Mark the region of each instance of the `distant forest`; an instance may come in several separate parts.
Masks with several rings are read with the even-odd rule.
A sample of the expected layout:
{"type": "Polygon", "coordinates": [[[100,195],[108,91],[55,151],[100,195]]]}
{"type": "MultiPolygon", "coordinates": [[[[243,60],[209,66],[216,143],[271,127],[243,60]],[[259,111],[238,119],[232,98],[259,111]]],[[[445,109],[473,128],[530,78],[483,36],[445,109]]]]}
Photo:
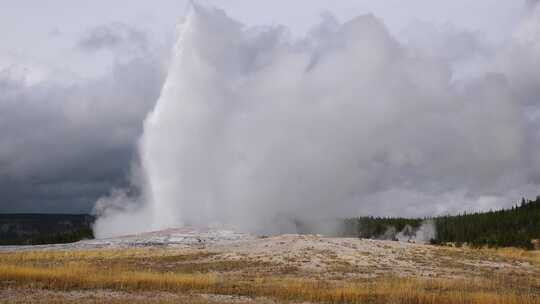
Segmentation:
{"type": "MultiPolygon", "coordinates": [[[[401,239],[415,236],[427,222],[436,232],[425,241],[439,245],[452,244],[458,246],[465,244],[475,247],[502,247],[511,246],[532,249],[540,243],[540,229],[540,196],[533,200],[522,199],[520,203],[509,209],[485,212],[465,213],[457,215],[415,219],[405,218],[361,217],[342,220],[340,224],[341,228],[337,236],[342,236],[377,239],[401,239]]],[[[74,242],[83,239],[90,239],[94,237],[91,227],[95,217],[87,215],[44,214],[0,214],[0,245],[29,245],[74,242]]],[[[321,233],[320,229],[311,229],[308,225],[297,223],[299,233],[321,233]]]]}
{"type": "Polygon", "coordinates": [[[93,232],[91,226],[95,219],[93,216],[82,214],[0,214],[0,245],[33,245],[75,242],[84,239],[90,239],[94,238],[93,232]]]}
{"type": "Polygon", "coordinates": [[[443,244],[452,243],[458,246],[465,244],[475,247],[504,247],[509,246],[533,249],[537,239],[540,239],[540,195],[534,200],[527,200],[523,198],[519,204],[509,209],[485,212],[465,213],[458,215],[419,219],[371,217],[365,217],[345,219],[342,235],[366,238],[379,238],[388,239],[389,230],[410,232],[419,229],[422,223],[429,222],[433,223],[436,229],[436,235],[429,241],[433,244],[443,244]]]}

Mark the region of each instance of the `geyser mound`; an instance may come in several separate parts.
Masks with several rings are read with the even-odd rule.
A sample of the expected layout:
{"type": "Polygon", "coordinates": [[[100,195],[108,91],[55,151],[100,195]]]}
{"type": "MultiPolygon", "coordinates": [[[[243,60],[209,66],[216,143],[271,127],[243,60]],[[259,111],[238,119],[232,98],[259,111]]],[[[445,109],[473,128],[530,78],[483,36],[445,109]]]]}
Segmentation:
{"type": "Polygon", "coordinates": [[[530,171],[524,169],[525,147],[530,143],[529,126],[534,123],[524,119],[522,107],[513,90],[515,85],[502,73],[483,73],[473,79],[456,80],[454,67],[448,62],[412,51],[392,37],[380,20],[370,15],[360,16],[342,24],[328,17],[303,39],[293,39],[285,27],[249,28],[231,19],[220,10],[195,6],[178,29],[178,39],[167,78],[156,106],[146,119],[140,145],[141,177],[136,185],[141,192],[135,196],[119,191],[97,203],[100,216],[95,227],[98,237],[177,226],[223,226],[244,231],[272,233],[294,230],[293,219],[316,219],[365,214],[406,215],[428,215],[471,206],[487,196],[496,204],[506,200],[504,193],[526,185],[530,171]]]}

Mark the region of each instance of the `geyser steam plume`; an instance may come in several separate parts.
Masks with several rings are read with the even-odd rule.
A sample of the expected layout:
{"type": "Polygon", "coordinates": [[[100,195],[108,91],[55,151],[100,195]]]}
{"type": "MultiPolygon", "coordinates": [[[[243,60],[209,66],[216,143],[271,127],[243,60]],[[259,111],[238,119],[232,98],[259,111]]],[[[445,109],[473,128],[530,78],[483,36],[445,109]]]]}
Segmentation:
{"type": "MultiPolygon", "coordinates": [[[[221,10],[194,6],[178,30],[179,35],[167,78],[156,106],[146,119],[140,145],[140,169],[133,187],[141,191],[116,190],[95,204],[99,217],[95,226],[97,237],[184,225],[220,225],[256,232],[276,232],[292,230],[291,219],[312,219],[371,214],[413,216],[432,215],[458,210],[497,207],[512,203],[516,197],[533,193],[540,183],[538,88],[540,84],[538,11],[528,16],[513,38],[497,49],[478,50],[479,43],[464,44],[457,55],[447,56],[445,47],[434,53],[417,46],[400,42],[391,36],[380,20],[370,15],[360,16],[342,24],[328,16],[302,39],[293,39],[285,27],[248,28],[225,15],[221,10]]],[[[449,43],[463,41],[455,38],[459,33],[448,37],[449,43]]]]}

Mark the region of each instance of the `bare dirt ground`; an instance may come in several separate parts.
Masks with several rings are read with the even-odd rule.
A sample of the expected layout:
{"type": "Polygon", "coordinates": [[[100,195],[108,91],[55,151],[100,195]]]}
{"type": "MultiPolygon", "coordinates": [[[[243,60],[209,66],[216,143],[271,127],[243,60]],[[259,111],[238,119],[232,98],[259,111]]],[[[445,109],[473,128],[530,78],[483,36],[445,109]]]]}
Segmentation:
{"type": "Polygon", "coordinates": [[[0,290],[0,303],[102,303],[176,303],[215,304],[219,303],[236,304],[272,304],[277,302],[267,299],[255,299],[245,296],[218,295],[208,294],[181,294],[169,292],[126,292],[110,290],[94,290],[86,291],[82,290],[72,291],[61,291],[41,290],[18,288],[11,289],[5,288],[0,290]]]}
{"type": "Polygon", "coordinates": [[[334,238],[317,235],[302,235],[290,234],[276,236],[262,237],[225,230],[180,228],[108,239],[83,241],[70,244],[27,246],[0,246],[0,252],[63,250],[123,249],[138,248],[159,248],[180,253],[208,252],[212,254],[199,262],[232,261],[248,261],[255,263],[278,265],[316,274],[342,273],[349,276],[372,277],[391,274],[401,276],[430,277],[456,277],[499,272],[517,272],[525,274],[535,274],[540,270],[528,261],[511,259],[484,251],[462,248],[454,248],[404,242],[351,238],[334,238]]]}
{"type": "MultiPolygon", "coordinates": [[[[273,276],[278,281],[292,279],[307,279],[332,284],[370,282],[388,277],[425,280],[474,281],[497,278],[497,284],[503,281],[508,292],[513,293],[526,284],[532,298],[540,295],[536,280],[540,274],[540,268],[536,259],[522,257],[515,254],[503,254],[496,250],[485,250],[445,247],[401,242],[348,238],[333,238],[316,235],[285,235],[262,237],[222,230],[181,228],[110,239],[84,241],[71,244],[36,246],[0,246],[0,258],[5,257],[4,261],[19,261],[33,265],[50,267],[81,261],[92,264],[97,269],[108,269],[112,267],[156,273],[209,274],[244,282],[257,282],[273,276]],[[60,252],[63,259],[57,258],[60,252]]],[[[237,292],[233,282],[230,293],[222,294],[200,290],[194,294],[190,289],[178,292],[144,290],[130,291],[101,288],[88,290],[84,288],[36,288],[35,284],[19,284],[17,279],[0,278],[0,303],[87,303],[214,303],[273,303],[277,300],[264,296],[252,297],[249,292],[237,292]]],[[[498,290],[497,286],[482,283],[486,290],[498,290]]]]}

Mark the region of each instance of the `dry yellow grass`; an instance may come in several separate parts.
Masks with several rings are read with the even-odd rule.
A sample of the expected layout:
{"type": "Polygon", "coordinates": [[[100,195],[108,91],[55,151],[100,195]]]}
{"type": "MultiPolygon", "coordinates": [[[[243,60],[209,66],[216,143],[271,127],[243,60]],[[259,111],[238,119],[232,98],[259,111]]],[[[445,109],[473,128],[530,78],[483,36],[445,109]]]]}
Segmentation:
{"type": "Polygon", "coordinates": [[[524,262],[528,262],[540,265],[540,250],[528,250],[520,248],[512,247],[491,248],[487,247],[479,248],[473,248],[466,246],[460,248],[452,247],[441,247],[441,250],[443,250],[447,253],[452,252],[463,252],[476,255],[480,257],[483,256],[498,256],[503,258],[507,258],[511,260],[519,261],[524,262]]]}
{"type": "MultiPolygon", "coordinates": [[[[138,258],[147,257],[151,258],[162,257],[169,257],[177,253],[174,251],[163,249],[131,248],[129,249],[104,249],[98,250],[94,249],[90,250],[53,250],[31,251],[24,251],[4,253],[0,253],[0,259],[3,262],[12,262],[21,263],[36,261],[58,261],[75,260],[79,261],[84,260],[90,260],[103,259],[108,260],[118,258],[138,258]]],[[[199,251],[189,251],[181,253],[188,258],[194,258],[200,255],[206,255],[209,253],[203,253],[199,251]]]]}
{"type": "MultiPolygon", "coordinates": [[[[171,257],[180,257],[182,263],[194,263],[211,255],[204,252],[192,252],[184,253],[162,250],[137,249],[125,251],[117,250],[24,252],[0,254],[0,289],[6,286],[29,289],[66,291],[81,290],[114,290],[132,292],[150,291],[199,294],[203,293],[229,295],[239,295],[257,298],[266,297],[280,301],[307,301],[315,303],[358,303],[463,304],[522,303],[527,304],[540,303],[539,285],[535,278],[520,278],[519,284],[512,284],[513,277],[495,276],[490,278],[432,279],[386,277],[370,280],[342,280],[336,281],[322,278],[310,279],[308,274],[283,275],[279,273],[262,277],[242,272],[242,268],[229,272],[187,273],[147,269],[133,269],[130,263],[121,264],[117,261],[134,258],[166,260],[171,257]]],[[[508,258],[530,258],[519,251],[496,251],[491,253],[499,254],[508,258]]],[[[241,266],[233,263],[232,269],[241,266]]]]}
{"type": "Polygon", "coordinates": [[[46,268],[29,266],[3,265],[0,268],[0,278],[20,283],[31,283],[43,288],[67,290],[72,289],[113,289],[124,290],[128,289],[141,290],[204,290],[216,284],[216,274],[188,274],[143,272],[127,271],[112,268],[108,270],[97,269],[83,263],[79,264],[71,263],[65,266],[46,268]]]}
{"type": "Polygon", "coordinates": [[[521,261],[525,261],[539,265],[540,265],[540,250],[524,250],[526,249],[507,247],[509,248],[486,249],[481,250],[498,255],[502,257],[508,258],[521,261]]]}

